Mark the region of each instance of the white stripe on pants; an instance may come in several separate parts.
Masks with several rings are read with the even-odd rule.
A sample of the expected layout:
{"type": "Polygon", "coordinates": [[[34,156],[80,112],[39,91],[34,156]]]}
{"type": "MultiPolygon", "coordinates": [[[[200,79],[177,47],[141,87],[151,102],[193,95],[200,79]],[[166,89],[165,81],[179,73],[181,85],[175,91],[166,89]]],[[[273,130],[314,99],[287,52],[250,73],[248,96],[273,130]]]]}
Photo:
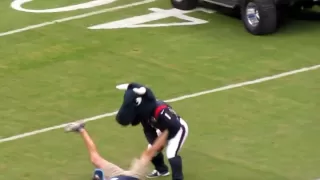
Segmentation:
{"type": "MultiPolygon", "coordinates": [[[[180,117],[180,122],[182,126],[176,135],[168,141],[167,145],[166,154],[168,159],[170,159],[176,156],[182,147],[188,135],[188,131],[189,131],[187,123],[181,118],[180,117]]],[[[157,130],[158,137],[161,133],[161,131],[159,130],[157,130]]],[[[148,146],[149,147],[151,147],[150,143],[148,146]]]]}

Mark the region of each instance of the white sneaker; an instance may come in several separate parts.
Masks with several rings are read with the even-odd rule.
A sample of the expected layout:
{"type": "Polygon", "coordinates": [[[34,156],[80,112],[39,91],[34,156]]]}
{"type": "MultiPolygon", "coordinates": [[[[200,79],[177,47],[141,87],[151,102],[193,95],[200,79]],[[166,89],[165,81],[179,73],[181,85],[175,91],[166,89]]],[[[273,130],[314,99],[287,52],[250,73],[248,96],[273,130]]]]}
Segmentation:
{"type": "Polygon", "coordinates": [[[153,178],[162,177],[170,175],[170,172],[169,171],[161,173],[156,170],[153,170],[150,174],[145,177],[149,178],[153,178]]]}
{"type": "Polygon", "coordinates": [[[65,131],[68,132],[79,132],[80,129],[84,128],[85,124],[85,122],[83,121],[77,121],[79,122],[74,122],[69,124],[65,126],[65,131]]]}

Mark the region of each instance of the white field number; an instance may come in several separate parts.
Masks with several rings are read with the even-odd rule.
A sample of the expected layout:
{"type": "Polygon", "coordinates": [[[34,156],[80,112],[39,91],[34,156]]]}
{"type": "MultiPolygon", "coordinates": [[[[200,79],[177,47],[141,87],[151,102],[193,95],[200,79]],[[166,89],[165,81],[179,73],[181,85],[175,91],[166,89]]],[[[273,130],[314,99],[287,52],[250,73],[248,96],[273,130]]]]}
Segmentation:
{"type": "MultiPolygon", "coordinates": [[[[167,10],[158,8],[148,8],[152,12],[148,14],[131,17],[125,19],[109,22],[88,27],[88,29],[96,30],[103,29],[110,29],[131,28],[135,28],[158,27],[181,26],[198,25],[208,23],[208,21],[186,15],[188,13],[198,11],[202,11],[208,13],[212,13],[214,12],[206,9],[200,8],[190,11],[184,11],[176,9],[171,9],[167,10]],[[167,18],[172,18],[172,17],[176,18],[180,21],[178,22],[165,23],[147,24],[153,21],[161,20],[167,18]]],[[[87,9],[109,4],[119,0],[91,0],[87,2],[79,4],[56,8],[35,10],[36,9],[26,9],[21,6],[34,0],[15,0],[11,3],[11,7],[16,10],[25,12],[34,13],[57,13],[62,12],[73,11],[81,9],[87,9]]]]}
{"type": "Polygon", "coordinates": [[[208,23],[208,21],[193,17],[186,15],[188,13],[201,10],[202,9],[198,9],[191,11],[184,11],[176,9],[172,9],[166,10],[158,8],[150,8],[148,9],[153,12],[148,14],[131,17],[124,19],[97,25],[89,27],[89,29],[109,29],[130,28],[135,28],[156,27],[181,26],[199,25],[202,24],[208,23]],[[161,20],[167,18],[169,18],[172,17],[185,21],[183,22],[162,23],[152,24],[146,24],[154,21],[161,20]]]}
{"type": "Polygon", "coordinates": [[[165,115],[170,121],[171,119],[171,118],[166,112],[165,115]]]}
{"type": "Polygon", "coordinates": [[[83,3],[79,4],[62,7],[49,9],[36,10],[23,8],[22,5],[23,5],[32,1],[33,0],[15,0],[11,3],[11,7],[16,10],[25,12],[36,13],[54,13],[72,11],[82,9],[87,9],[104,5],[110,4],[116,1],[118,0],[91,0],[88,2],[83,3]]]}

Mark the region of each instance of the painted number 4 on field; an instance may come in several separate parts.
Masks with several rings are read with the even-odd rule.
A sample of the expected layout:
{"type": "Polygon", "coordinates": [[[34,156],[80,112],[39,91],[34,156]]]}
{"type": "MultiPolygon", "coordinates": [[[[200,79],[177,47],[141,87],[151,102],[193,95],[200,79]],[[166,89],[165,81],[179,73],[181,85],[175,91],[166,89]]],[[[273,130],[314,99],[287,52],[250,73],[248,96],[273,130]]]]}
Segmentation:
{"type": "Polygon", "coordinates": [[[158,8],[150,8],[148,9],[153,12],[148,14],[137,16],[132,17],[120,20],[97,25],[89,27],[89,29],[110,29],[129,28],[133,28],[154,27],[162,27],[175,26],[179,26],[198,25],[208,23],[208,21],[193,17],[186,15],[188,13],[198,11],[203,11],[209,13],[213,13],[213,11],[209,11],[201,8],[195,10],[189,11],[183,11],[176,9],[172,9],[166,10],[158,8]],[[185,21],[183,22],[159,23],[155,24],[147,24],[145,23],[150,23],[153,21],[162,20],[166,18],[171,18],[173,17],[179,19],[185,21]]]}

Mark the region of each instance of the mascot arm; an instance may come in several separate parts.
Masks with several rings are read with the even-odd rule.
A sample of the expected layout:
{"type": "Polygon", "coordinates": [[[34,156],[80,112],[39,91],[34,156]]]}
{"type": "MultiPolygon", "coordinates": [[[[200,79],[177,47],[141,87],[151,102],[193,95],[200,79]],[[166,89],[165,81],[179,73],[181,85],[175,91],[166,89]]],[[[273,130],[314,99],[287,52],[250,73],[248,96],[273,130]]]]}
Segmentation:
{"type": "Polygon", "coordinates": [[[155,140],[156,140],[158,136],[155,128],[154,128],[147,123],[146,124],[143,120],[141,123],[142,124],[144,133],[147,140],[149,144],[153,144],[155,140]]]}
{"type": "Polygon", "coordinates": [[[149,144],[153,144],[157,137],[158,137],[156,131],[148,131],[144,130],[144,133],[147,140],[149,144]]]}

